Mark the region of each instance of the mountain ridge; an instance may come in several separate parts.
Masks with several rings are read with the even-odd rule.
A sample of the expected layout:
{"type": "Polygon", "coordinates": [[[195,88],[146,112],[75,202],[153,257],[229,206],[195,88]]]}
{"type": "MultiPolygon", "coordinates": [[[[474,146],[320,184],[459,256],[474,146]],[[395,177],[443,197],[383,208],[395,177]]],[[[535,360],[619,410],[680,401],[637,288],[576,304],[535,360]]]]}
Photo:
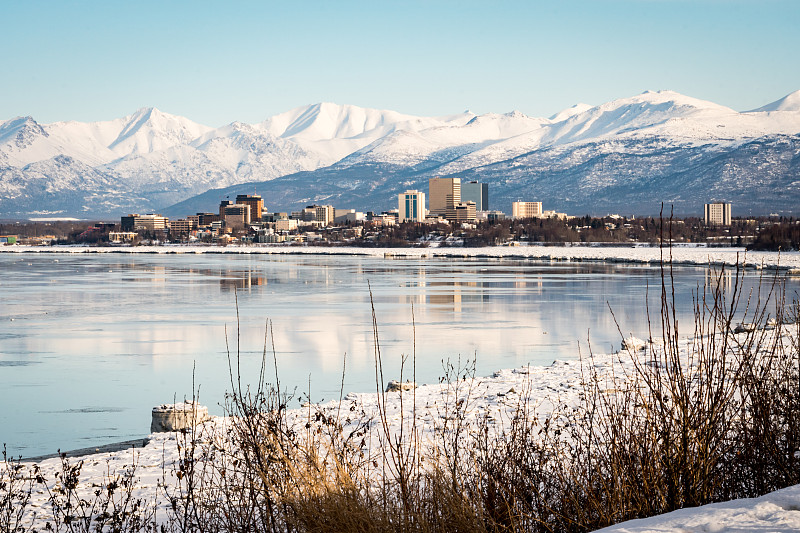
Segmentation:
{"type": "MultiPolygon", "coordinates": [[[[693,155],[699,163],[698,174],[707,175],[705,189],[711,194],[720,179],[733,197],[738,195],[729,176],[723,180],[714,158],[720,154],[744,154],[753,141],[763,140],[774,158],[791,156],[800,127],[800,90],[754,110],[739,112],[724,106],[671,91],[649,91],[597,105],[577,104],[548,117],[530,117],[518,111],[477,115],[469,112],[439,117],[420,117],[392,111],[323,102],[296,108],[253,124],[235,122],[214,128],[147,106],[118,119],[92,123],[68,121],[41,125],[32,117],[17,117],[0,123],[0,190],[9,193],[0,200],[0,217],[24,217],[38,200],[45,211],[74,215],[116,216],[129,209],[155,211],[211,190],[275,181],[270,191],[283,185],[297,192],[294,196],[272,195],[286,203],[273,206],[287,210],[315,196],[302,192],[302,179],[308,180],[308,187],[330,190],[324,197],[331,201],[344,200],[357,188],[391,194],[404,184],[425,185],[416,178],[430,174],[468,176],[479,180],[494,176],[490,185],[502,199],[505,188],[491,169],[501,167],[520,175],[519,195],[528,187],[527,197],[549,189],[552,200],[574,208],[590,208],[557,196],[546,184],[549,175],[541,165],[547,160],[554,175],[568,168],[572,186],[609,195],[608,182],[642,186],[645,173],[658,174],[660,162],[670,150],[693,155]],[[610,177],[588,163],[591,154],[600,161],[627,161],[624,172],[610,177]],[[73,200],[52,205],[60,190],[73,200]],[[609,145],[631,152],[603,153],[609,145]],[[317,180],[332,180],[331,187],[317,180]],[[560,152],[564,159],[550,157],[560,152]]],[[[796,194],[790,185],[799,179],[797,165],[779,165],[777,160],[763,163],[763,172],[779,173],[788,195],[796,194]]],[[[394,200],[364,194],[362,198],[381,203],[372,209],[387,208],[394,200]]],[[[653,189],[653,203],[664,192],[653,189]]],[[[762,200],[744,198],[754,207],[762,200]]],[[[756,183],[751,175],[741,184],[756,183]]],[[[675,172],[682,165],[671,159],[675,172]]]]}

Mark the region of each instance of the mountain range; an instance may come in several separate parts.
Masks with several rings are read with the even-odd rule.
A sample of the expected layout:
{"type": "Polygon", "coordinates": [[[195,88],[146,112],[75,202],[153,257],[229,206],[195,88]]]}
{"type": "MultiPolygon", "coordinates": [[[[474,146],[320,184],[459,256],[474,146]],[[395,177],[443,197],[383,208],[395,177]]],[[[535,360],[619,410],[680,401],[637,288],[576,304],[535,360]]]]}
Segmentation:
{"type": "Polygon", "coordinates": [[[436,176],[452,176],[489,183],[490,208],[509,212],[512,200],[542,200],[544,208],[576,214],[657,214],[663,202],[680,214],[701,214],[704,202],[724,200],[732,202],[734,215],[797,214],[800,197],[800,90],[758,109],[742,112],[670,91],[648,92],[594,106],[579,103],[548,118],[529,117],[520,112],[421,117],[327,102],[298,108],[250,125],[238,121],[215,129],[150,107],[112,121],[39,123],[27,116],[0,122],[0,218],[70,217],[108,219],[131,212],[160,212],[173,217],[214,210],[221,199],[235,194],[256,192],[264,197],[267,210],[290,211],[314,202],[374,212],[396,207],[396,195],[407,189],[427,190],[427,179],[436,176]]]}

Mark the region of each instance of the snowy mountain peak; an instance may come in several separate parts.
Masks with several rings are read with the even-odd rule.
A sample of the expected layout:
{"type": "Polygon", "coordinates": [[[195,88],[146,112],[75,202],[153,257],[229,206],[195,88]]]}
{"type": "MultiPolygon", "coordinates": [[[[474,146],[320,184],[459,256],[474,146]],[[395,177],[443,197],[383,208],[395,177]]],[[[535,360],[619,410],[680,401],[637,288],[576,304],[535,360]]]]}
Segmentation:
{"type": "Polygon", "coordinates": [[[17,117],[0,124],[0,144],[4,144],[9,143],[15,145],[18,149],[22,149],[30,145],[38,136],[47,137],[48,133],[30,116],[24,117],[17,117]]]}
{"type": "Polygon", "coordinates": [[[341,105],[327,102],[323,102],[297,108],[269,118],[261,124],[268,131],[277,137],[317,141],[337,139],[351,139],[375,132],[379,136],[387,134],[399,127],[403,129],[417,129],[434,125],[434,119],[406,115],[392,111],[364,108],[351,105],[341,105]]]}
{"type": "Polygon", "coordinates": [[[563,121],[573,116],[584,112],[590,109],[595,106],[583,103],[578,103],[553,115],[549,119],[554,123],[563,121]]]}
{"type": "Polygon", "coordinates": [[[800,111],[800,90],[798,90],[789,94],[782,98],[774,102],[748,112],[762,112],[785,111],[800,111]]]}
{"type": "Polygon", "coordinates": [[[122,119],[123,127],[114,140],[107,147],[121,156],[138,155],[166,149],[179,144],[187,144],[201,135],[212,130],[212,128],[198,124],[186,118],[165,113],[153,107],[146,107],[138,110],[134,113],[122,119]]]}
{"type": "Polygon", "coordinates": [[[663,105],[670,105],[674,107],[723,110],[733,112],[730,108],[708,101],[684,95],[675,91],[669,90],[660,90],[656,91],[648,90],[634,97],[615,100],[603,105],[612,105],[614,104],[625,105],[633,103],[640,104],[663,105]]]}

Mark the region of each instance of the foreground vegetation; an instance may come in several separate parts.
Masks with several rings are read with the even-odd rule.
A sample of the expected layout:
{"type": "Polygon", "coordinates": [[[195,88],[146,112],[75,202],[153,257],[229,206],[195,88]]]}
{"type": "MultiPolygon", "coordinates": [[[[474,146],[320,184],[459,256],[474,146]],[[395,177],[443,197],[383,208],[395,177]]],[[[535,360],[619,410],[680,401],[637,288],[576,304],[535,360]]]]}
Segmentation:
{"type": "MultiPolygon", "coordinates": [[[[470,418],[470,369],[449,367],[443,381],[457,400],[444,405],[441,421],[428,441],[416,417],[390,428],[377,323],[373,313],[378,415],[373,420],[344,402],[336,416],[310,406],[300,414],[287,408],[292,396],[265,378],[273,364],[265,349],[261,374],[251,389],[241,384],[235,352],[231,358],[231,392],[226,401],[228,417],[224,424],[197,424],[178,435],[178,460],[168,467],[158,491],[170,503],[162,509],[135,491],[138,481],[135,465],[123,472],[111,472],[94,486],[81,476],[81,463],[64,459],[57,479],[45,479],[39,470],[14,460],[4,462],[0,485],[0,532],[52,529],[62,531],[388,531],[579,532],[695,505],[759,495],[800,482],[800,327],[797,302],[786,301],[779,277],[765,280],[755,292],[743,294],[742,273],[719,271],[716,280],[695,295],[695,319],[688,332],[678,325],[669,259],[662,262],[661,308],[653,313],[650,341],[641,349],[632,343],[618,355],[621,369],[610,377],[598,373],[589,353],[585,356],[580,401],[541,415],[531,394],[522,394],[510,423],[498,429],[486,417],[470,418]],[[39,490],[47,493],[45,506],[33,510],[32,499],[39,490]]],[[[401,395],[401,401],[416,402],[413,390],[401,395]]],[[[413,345],[409,363],[413,375],[413,345]]]]}

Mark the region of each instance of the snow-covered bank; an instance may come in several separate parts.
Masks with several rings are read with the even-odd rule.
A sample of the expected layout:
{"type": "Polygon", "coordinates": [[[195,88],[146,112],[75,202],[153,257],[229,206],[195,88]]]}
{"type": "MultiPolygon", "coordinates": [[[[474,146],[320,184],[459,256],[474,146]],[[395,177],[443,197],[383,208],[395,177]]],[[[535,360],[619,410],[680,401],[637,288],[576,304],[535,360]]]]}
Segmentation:
{"type": "MultiPolygon", "coordinates": [[[[368,453],[380,454],[383,441],[379,410],[379,399],[384,408],[390,432],[395,435],[403,427],[408,428],[416,419],[424,443],[435,439],[435,432],[444,426],[447,414],[459,400],[464,400],[465,423],[474,424],[486,417],[499,432],[517,412],[521,398],[530,398],[539,416],[545,416],[560,404],[577,402],[581,389],[581,363],[577,361],[555,361],[547,367],[529,367],[501,370],[491,376],[457,380],[450,384],[445,383],[419,386],[402,392],[351,393],[342,399],[341,409],[338,401],[289,410],[287,419],[301,428],[319,412],[331,417],[341,417],[345,433],[367,420],[370,431],[367,439],[368,453]]],[[[142,447],[70,458],[71,462],[83,461],[81,484],[91,490],[92,484],[102,484],[112,472],[121,473],[135,465],[137,482],[134,491],[134,496],[155,503],[162,520],[169,506],[163,485],[172,486],[176,485],[175,468],[180,458],[179,446],[181,435],[174,433],[151,433],[146,445],[142,447]]],[[[60,458],[49,458],[38,463],[41,473],[51,487],[56,486],[56,475],[63,468],[60,458]]],[[[594,369],[609,372],[620,364],[620,357],[611,355],[598,355],[592,363],[594,369]]],[[[31,511],[39,513],[46,508],[47,492],[40,489],[34,496],[31,511]]],[[[224,428],[227,421],[224,417],[216,417],[204,428],[212,432],[224,428]]]]}
{"type": "MultiPolygon", "coordinates": [[[[163,254],[251,254],[352,255],[376,257],[419,258],[462,258],[525,259],[560,262],[601,261],[648,264],[661,262],[663,252],[659,247],[641,246],[632,247],[612,246],[581,246],[577,245],[462,248],[377,248],[258,245],[248,246],[213,246],[179,245],[123,247],[49,246],[27,246],[16,245],[0,247],[0,252],[13,253],[42,253],[163,254]]],[[[717,248],[676,246],[671,249],[673,264],[700,265],[728,265],[743,264],[750,268],[779,268],[800,273],[800,252],[747,252],[742,248],[717,248]]],[[[664,257],[668,258],[671,251],[663,250],[664,257]]]]}
{"type": "MultiPolygon", "coordinates": [[[[601,394],[616,394],[617,388],[636,372],[634,367],[637,362],[653,363],[643,341],[627,338],[625,344],[632,350],[610,355],[597,355],[577,361],[555,361],[549,366],[501,370],[488,377],[471,377],[463,371],[440,383],[391,392],[353,393],[346,396],[342,404],[333,401],[323,405],[306,405],[288,412],[287,423],[301,432],[327,419],[339,419],[345,433],[366,423],[366,451],[369,457],[380,455],[388,434],[393,436],[416,425],[423,447],[448,430],[456,408],[467,428],[476,429],[483,420],[495,435],[507,430],[513,418],[519,415],[521,402],[527,408],[525,412],[542,419],[554,413],[556,409],[577,405],[585,394],[587,381],[591,381],[601,394]]],[[[762,497],[681,510],[660,516],[619,524],[604,531],[640,532],[695,531],[796,531],[800,526],[800,485],[772,493],[762,497]]],[[[154,433],[144,448],[89,455],[82,458],[81,485],[86,492],[108,482],[110,475],[122,473],[136,464],[134,496],[157,507],[157,519],[164,520],[170,506],[168,494],[178,486],[177,467],[182,458],[179,446],[187,444],[181,435],[172,433],[154,433]]],[[[204,447],[214,440],[207,435],[221,435],[231,419],[217,418],[208,423],[200,439],[200,461],[213,457],[204,447]]],[[[57,484],[57,473],[63,469],[59,459],[46,459],[39,464],[40,471],[52,491],[57,484]]],[[[29,513],[37,513],[37,519],[48,519],[48,490],[40,487],[35,491],[29,513]]],[[[684,339],[679,345],[680,353],[687,354],[691,352],[691,344],[684,339]]]]}
{"type": "Polygon", "coordinates": [[[598,533],[676,533],[693,532],[738,533],[753,532],[786,533],[800,531],[800,484],[759,497],[712,504],[694,508],[686,508],[662,515],[643,519],[629,521],[599,530],[598,533]]]}

